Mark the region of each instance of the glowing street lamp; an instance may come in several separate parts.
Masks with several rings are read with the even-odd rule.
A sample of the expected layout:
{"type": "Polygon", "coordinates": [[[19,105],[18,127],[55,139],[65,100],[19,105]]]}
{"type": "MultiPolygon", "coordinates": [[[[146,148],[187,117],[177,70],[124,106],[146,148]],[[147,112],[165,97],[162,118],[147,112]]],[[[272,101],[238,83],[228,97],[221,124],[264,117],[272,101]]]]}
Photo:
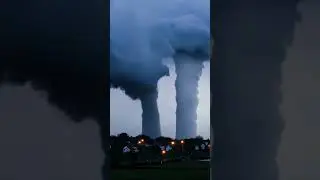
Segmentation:
{"type": "Polygon", "coordinates": [[[144,142],[144,139],[142,139],[139,141],[144,142]]]}
{"type": "Polygon", "coordinates": [[[175,142],[173,141],[172,140],[171,145],[175,145],[175,142]]]}
{"type": "Polygon", "coordinates": [[[163,163],[164,161],[164,157],[165,159],[164,155],[166,154],[166,150],[162,150],[161,152],[162,156],[161,161],[161,167],[163,163]]]}
{"type": "Polygon", "coordinates": [[[138,141],[138,144],[141,144],[141,141],[138,141]]]}
{"type": "Polygon", "coordinates": [[[182,154],[184,151],[184,142],[185,144],[184,140],[182,140],[180,141],[182,149],[182,154]]]}

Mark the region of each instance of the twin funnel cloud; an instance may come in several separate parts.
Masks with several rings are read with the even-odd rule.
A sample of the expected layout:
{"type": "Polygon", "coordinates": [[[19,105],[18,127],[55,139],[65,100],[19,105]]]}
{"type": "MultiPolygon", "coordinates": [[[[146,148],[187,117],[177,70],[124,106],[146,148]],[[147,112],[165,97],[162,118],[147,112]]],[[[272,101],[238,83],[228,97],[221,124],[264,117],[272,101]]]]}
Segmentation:
{"type": "Polygon", "coordinates": [[[177,76],[175,84],[176,90],[176,101],[177,105],[176,116],[176,138],[180,139],[192,137],[197,137],[197,122],[196,124],[197,117],[197,109],[199,101],[198,96],[198,84],[202,71],[203,67],[203,63],[200,61],[198,61],[187,55],[183,54],[179,54],[174,57],[175,62],[176,72],[177,76]]]}
{"type": "Polygon", "coordinates": [[[169,75],[167,67],[162,64],[162,60],[169,57],[173,58],[175,64],[177,76],[175,85],[176,89],[176,100],[177,104],[176,115],[176,138],[180,139],[194,137],[197,135],[197,126],[198,84],[204,66],[203,61],[209,61],[210,24],[209,26],[210,1],[206,0],[202,0],[196,3],[192,3],[185,1],[169,1],[157,2],[157,6],[151,5],[147,10],[139,6],[140,2],[147,6],[146,1],[140,0],[130,6],[122,4],[122,1],[116,1],[112,2],[111,13],[111,55],[112,53],[110,69],[111,87],[121,88],[127,95],[133,99],[140,99],[142,107],[142,134],[155,138],[161,136],[160,119],[157,103],[158,92],[157,87],[158,80],[165,75],[169,75]],[[131,22],[127,24],[119,23],[124,21],[131,22]],[[147,92],[144,87],[149,87],[147,92]]]}

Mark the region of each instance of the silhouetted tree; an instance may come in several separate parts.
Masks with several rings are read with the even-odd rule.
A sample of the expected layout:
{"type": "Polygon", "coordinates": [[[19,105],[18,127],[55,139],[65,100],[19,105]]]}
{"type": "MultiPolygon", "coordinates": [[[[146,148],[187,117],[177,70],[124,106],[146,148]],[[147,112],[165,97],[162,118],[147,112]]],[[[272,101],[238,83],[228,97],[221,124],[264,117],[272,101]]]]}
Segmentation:
{"type": "Polygon", "coordinates": [[[144,140],[144,143],[149,144],[153,144],[154,142],[154,140],[148,136],[144,135],[139,135],[137,136],[136,137],[137,142],[138,141],[142,139],[144,140]]]}
{"type": "Polygon", "coordinates": [[[172,140],[171,138],[161,136],[161,137],[156,138],[156,142],[162,145],[166,145],[170,143],[172,140]]]}
{"type": "Polygon", "coordinates": [[[203,140],[203,137],[199,135],[194,138],[197,139],[203,140]]]}
{"type": "Polygon", "coordinates": [[[119,139],[127,140],[128,142],[129,138],[129,135],[126,133],[120,133],[118,136],[119,139]]]}

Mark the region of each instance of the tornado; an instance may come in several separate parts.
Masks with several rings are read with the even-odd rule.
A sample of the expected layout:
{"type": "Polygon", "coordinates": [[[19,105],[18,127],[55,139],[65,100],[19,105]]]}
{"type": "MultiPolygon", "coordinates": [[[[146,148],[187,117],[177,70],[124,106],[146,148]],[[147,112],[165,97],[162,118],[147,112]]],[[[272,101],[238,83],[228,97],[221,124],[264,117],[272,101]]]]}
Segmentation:
{"type": "Polygon", "coordinates": [[[157,103],[158,95],[158,81],[164,76],[169,76],[169,68],[162,63],[163,54],[158,52],[158,48],[151,46],[153,38],[151,37],[155,34],[149,26],[143,26],[150,23],[145,21],[145,10],[136,5],[138,4],[127,1],[114,1],[111,8],[110,19],[111,24],[110,29],[110,37],[111,41],[110,46],[110,82],[111,88],[117,88],[121,90],[129,97],[133,100],[138,100],[141,102],[142,114],[142,127],[141,134],[154,138],[161,136],[160,117],[157,103]],[[124,24],[123,22],[129,22],[124,24]]]}
{"type": "Polygon", "coordinates": [[[171,21],[173,35],[171,40],[170,38],[170,43],[175,51],[173,58],[177,75],[175,83],[176,93],[176,101],[177,105],[176,110],[176,139],[193,138],[197,136],[197,109],[199,101],[198,96],[198,85],[204,66],[204,61],[209,61],[210,33],[210,27],[208,21],[196,15],[187,15],[179,17],[171,21]]]}
{"type": "Polygon", "coordinates": [[[140,100],[141,104],[142,112],[142,134],[153,138],[159,137],[161,136],[160,117],[157,103],[158,95],[157,83],[147,85],[145,84],[139,83],[135,81],[127,81],[127,77],[126,79],[125,77],[126,81],[123,81],[112,79],[112,87],[115,88],[119,88],[123,90],[127,96],[134,100],[140,100]]]}
{"type": "Polygon", "coordinates": [[[158,83],[159,79],[165,76],[169,76],[169,70],[166,66],[159,62],[155,62],[131,63],[125,60],[121,59],[116,59],[120,57],[113,54],[111,51],[112,58],[110,59],[112,63],[110,65],[110,88],[117,88],[121,90],[129,97],[133,100],[140,100],[141,104],[142,112],[142,134],[154,138],[161,137],[160,116],[157,102],[158,96],[158,83]]]}
{"type": "Polygon", "coordinates": [[[151,92],[141,96],[140,99],[143,112],[142,113],[142,134],[150,137],[155,139],[156,138],[161,136],[160,119],[157,102],[158,96],[158,92],[156,88],[153,88],[155,89],[151,92]]]}
{"type": "Polygon", "coordinates": [[[192,138],[197,136],[197,109],[199,101],[198,96],[198,85],[200,77],[202,73],[202,69],[204,68],[203,62],[193,58],[191,56],[181,53],[183,54],[178,54],[174,56],[175,70],[177,75],[175,83],[176,93],[176,101],[177,105],[176,112],[176,138],[179,139],[192,138]]]}

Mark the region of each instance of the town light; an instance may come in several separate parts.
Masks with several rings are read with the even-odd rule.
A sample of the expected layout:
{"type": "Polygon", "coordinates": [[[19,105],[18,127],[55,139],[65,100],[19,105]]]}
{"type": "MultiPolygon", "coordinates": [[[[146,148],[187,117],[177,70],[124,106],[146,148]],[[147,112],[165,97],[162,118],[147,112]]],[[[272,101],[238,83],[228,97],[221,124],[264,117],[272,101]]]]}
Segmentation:
{"type": "Polygon", "coordinates": [[[171,145],[174,145],[176,143],[173,141],[172,140],[171,145]]]}
{"type": "Polygon", "coordinates": [[[167,153],[165,152],[167,151],[163,150],[161,152],[163,155],[167,153]]]}
{"type": "Polygon", "coordinates": [[[180,143],[183,144],[184,144],[184,140],[181,140],[180,143]]]}

